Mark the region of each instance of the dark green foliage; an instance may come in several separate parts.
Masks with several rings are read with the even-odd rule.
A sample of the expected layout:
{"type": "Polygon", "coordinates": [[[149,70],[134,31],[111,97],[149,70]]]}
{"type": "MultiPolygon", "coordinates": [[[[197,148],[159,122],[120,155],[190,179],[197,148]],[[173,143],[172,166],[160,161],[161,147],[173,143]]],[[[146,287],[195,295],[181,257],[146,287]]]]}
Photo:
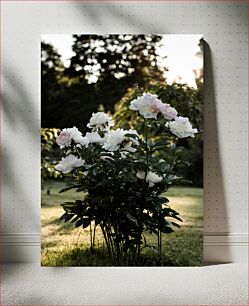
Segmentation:
{"type": "MultiPolygon", "coordinates": [[[[97,231],[94,254],[91,254],[89,247],[89,233],[88,229],[82,231],[82,227],[74,228],[75,224],[70,221],[65,223],[58,220],[58,217],[61,213],[61,209],[59,204],[63,201],[73,202],[78,198],[80,194],[75,192],[75,189],[59,194],[65,183],[56,181],[45,182],[44,189],[46,190],[48,186],[51,188],[51,195],[47,195],[46,191],[42,191],[42,256],[42,266],[111,266],[112,264],[106,247],[102,245],[102,237],[101,230],[97,231]],[[70,236],[70,243],[67,242],[70,236]],[[50,234],[47,236],[48,230],[50,234]]],[[[202,218],[203,214],[202,207],[202,190],[198,188],[186,187],[178,187],[170,189],[167,194],[170,200],[170,206],[181,213],[182,220],[181,225],[181,229],[176,228],[174,232],[168,235],[163,233],[162,242],[163,254],[161,266],[198,266],[202,264],[203,235],[202,228],[202,218]]],[[[146,231],[143,238],[144,246],[141,251],[139,266],[158,266],[156,246],[157,236],[153,233],[146,231]]],[[[131,261],[127,265],[132,265],[131,261]]]]}
{"type": "Polygon", "coordinates": [[[158,262],[162,262],[162,235],[171,233],[179,226],[178,222],[182,222],[178,212],[172,209],[168,205],[169,200],[163,195],[170,187],[183,182],[182,178],[175,175],[175,169],[181,162],[179,158],[185,148],[177,147],[174,143],[175,137],[168,134],[166,126],[158,121],[158,125],[153,126],[155,119],[145,119],[143,124],[145,139],[133,134],[126,134],[127,137],[135,138],[140,142],[136,152],[128,155],[124,158],[121,151],[106,152],[97,144],[92,144],[87,148],[83,148],[79,151],[73,144],[71,150],[85,160],[86,165],[83,169],[75,170],[74,177],[75,183],[60,191],[64,192],[74,188],[79,194],[79,199],[73,202],[65,202],[62,206],[65,212],[61,218],[62,221],[75,223],[75,227],[90,228],[91,253],[94,253],[96,227],[100,226],[113,265],[127,265],[130,261],[135,265],[139,263],[141,250],[145,247],[153,248],[157,252],[158,262]],[[136,177],[139,171],[153,171],[164,179],[153,185],[148,185],[147,180],[136,177]],[[143,241],[143,235],[146,231],[153,233],[158,236],[158,245],[154,246],[143,241]],[[163,130],[162,136],[158,139],[154,136],[158,133],[158,129],[163,130]],[[157,154],[163,146],[164,160],[157,154]]]}
{"type": "Polygon", "coordinates": [[[45,128],[41,129],[41,176],[42,180],[56,178],[61,178],[62,176],[59,172],[54,169],[55,164],[58,162],[59,151],[58,146],[55,142],[56,136],[60,133],[60,129],[52,128],[45,128]]]}
{"type": "Polygon", "coordinates": [[[63,77],[64,68],[61,60],[61,56],[57,52],[52,45],[42,42],[41,45],[41,99],[42,127],[45,128],[61,127],[57,123],[53,121],[54,112],[58,111],[58,102],[57,98],[62,89],[60,83],[61,78],[63,77]]]}
{"type": "MultiPolygon", "coordinates": [[[[127,88],[134,84],[141,86],[145,84],[152,76],[158,79],[162,79],[162,71],[157,67],[156,48],[157,44],[162,38],[158,35],[125,35],[127,34],[117,35],[113,34],[111,35],[73,35],[74,41],[73,50],[76,54],[71,59],[71,65],[66,72],[72,78],[77,78],[84,83],[85,79],[89,82],[94,74],[98,79],[98,87],[103,89],[99,91],[105,93],[105,89],[111,89],[108,93],[108,97],[112,91],[118,84],[115,80],[120,82],[119,88],[116,92],[116,96],[123,86],[127,88]]],[[[111,103],[110,107],[114,107],[111,103]]]]}
{"type": "Polygon", "coordinates": [[[197,128],[199,132],[203,132],[203,84],[200,83],[198,89],[191,88],[186,85],[176,83],[169,85],[164,82],[151,82],[144,87],[134,88],[130,88],[120,101],[116,104],[115,108],[114,119],[117,126],[127,128],[131,127],[139,130],[142,120],[138,118],[135,112],[129,109],[129,103],[133,100],[138,96],[143,94],[145,92],[149,92],[158,95],[158,97],[162,102],[170,104],[173,107],[177,109],[179,116],[188,117],[193,126],[197,128]]]}

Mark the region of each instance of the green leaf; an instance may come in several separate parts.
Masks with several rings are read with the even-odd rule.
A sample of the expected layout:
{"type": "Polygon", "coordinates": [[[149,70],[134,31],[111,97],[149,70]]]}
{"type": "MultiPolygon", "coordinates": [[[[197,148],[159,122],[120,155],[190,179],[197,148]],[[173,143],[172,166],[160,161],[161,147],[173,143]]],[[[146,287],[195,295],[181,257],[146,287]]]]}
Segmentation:
{"type": "Polygon", "coordinates": [[[160,230],[164,233],[168,234],[174,232],[174,230],[170,227],[166,225],[164,225],[160,227],[160,230]]]}
{"type": "Polygon", "coordinates": [[[72,222],[70,223],[73,223],[80,218],[82,218],[78,215],[70,221],[72,222]]]}
{"type": "Polygon", "coordinates": [[[83,218],[83,228],[85,229],[86,228],[91,224],[91,220],[89,218],[85,218],[84,220],[83,218]]]}
{"type": "Polygon", "coordinates": [[[127,137],[135,139],[139,138],[139,136],[135,134],[131,134],[127,133],[126,135],[125,133],[125,137],[127,137]]]}
{"type": "Polygon", "coordinates": [[[66,213],[60,218],[60,220],[64,220],[64,222],[66,222],[73,218],[74,214],[70,214],[66,213]]]}
{"type": "Polygon", "coordinates": [[[163,146],[166,147],[164,146],[168,145],[168,142],[163,140],[158,140],[160,141],[155,142],[153,146],[154,147],[161,146],[159,147],[163,146]]]}
{"type": "Polygon", "coordinates": [[[181,222],[183,222],[183,220],[179,217],[175,215],[171,215],[172,218],[176,219],[181,222]]]}
{"type": "Polygon", "coordinates": [[[62,193],[72,189],[75,188],[80,187],[77,185],[71,185],[67,187],[62,189],[62,190],[59,191],[59,193],[62,193]]]}
{"type": "Polygon", "coordinates": [[[171,224],[175,226],[176,227],[180,228],[180,225],[176,223],[171,221],[171,224]]]}
{"type": "Polygon", "coordinates": [[[83,217],[82,219],[78,220],[75,225],[75,227],[78,227],[82,225],[84,221],[83,217]]]}
{"type": "Polygon", "coordinates": [[[126,214],[126,215],[128,219],[134,223],[138,228],[139,225],[137,219],[134,217],[129,213],[126,214]]]}
{"type": "Polygon", "coordinates": [[[77,192],[87,192],[88,188],[87,190],[87,187],[79,187],[81,188],[77,188],[76,191],[77,192]]]}
{"type": "Polygon", "coordinates": [[[65,219],[68,214],[67,212],[65,213],[61,216],[59,220],[61,221],[65,219]]]}

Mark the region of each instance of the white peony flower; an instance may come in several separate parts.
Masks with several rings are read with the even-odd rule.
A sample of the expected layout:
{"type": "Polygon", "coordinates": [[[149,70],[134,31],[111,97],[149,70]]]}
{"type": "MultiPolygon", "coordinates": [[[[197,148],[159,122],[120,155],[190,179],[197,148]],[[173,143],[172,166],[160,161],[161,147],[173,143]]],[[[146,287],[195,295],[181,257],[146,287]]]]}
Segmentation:
{"type": "Polygon", "coordinates": [[[61,160],[59,164],[55,166],[55,169],[63,173],[64,174],[66,174],[70,172],[74,169],[80,167],[84,165],[84,161],[82,159],[78,158],[75,156],[71,154],[61,160]]]}
{"type": "Polygon", "coordinates": [[[154,186],[155,183],[158,183],[162,181],[162,177],[159,176],[155,173],[150,171],[147,173],[146,180],[149,184],[150,187],[154,186]]]}
{"type": "Polygon", "coordinates": [[[129,153],[126,151],[121,151],[120,154],[121,159],[125,159],[129,153]]]}
{"type": "Polygon", "coordinates": [[[165,103],[161,103],[159,106],[159,110],[166,119],[171,120],[177,117],[177,113],[176,109],[170,106],[169,104],[165,103]]]}
{"type": "Polygon", "coordinates": [[[107,133],[105,137],[105,143],[103,144],[103,148],[108,151],[114,151],[118,150],[123,141],[124,141],[126,132],[122,129],[118,128],[117,130],[112,130],[107,133]]]}
{"type": "Polygon", "coordinates": [[[140,179],[145,179],[145,180],[149,185],[149,187],[152,187],[157,183],[162,181],[162,177],[159,176],[155,173],[151,171],[148,172],[146,176],[146,173],[143,171],[138,171],[138,172],[136,176],[140,179]]]}
{"type": "Polygon", "coordinates": [[[171,132],[175,135],[180,138],[190,137],[194,137],[194,134],[199,132],[198,131],[195,127],[193,130],[192,125],[187,117],[176,117],[174,121],[170,122],[167,123],[166,126],[169,127],[171,132]]]}
{"type": "Polygon", "coordinates": [[[88,148],[89,144],[89,139],[85,136],[83,137],[82,138],[79,144],[80,145],[75,146],[80,148],[83,147],[84,147],[88,148]]]}
{"type": "Polygon", "coordinates": [[[79,128],[74,127],[70,129],[71,136],[75,143],[80,143],[80,142],[83,137],[82,138],[82,133],[77,129],[79,128]]]}
{"type": "Polygon", "coordinates": [[[72,128],[64,128],[60,134],[56,137],[56,142],[60,147],[61,149],[67,147],[71,146],[71,143],[73,139],[75,143],[80,143],[82,140],[82,133],[75,127],[72,128]]]}
{"type": "Polygon", "coordinates": [[[127,136],[129,134],[133,135],[138,136],[138,134],[136,130],[135,130],[130,129],[125,131],[125,138],[123,143],[122,146],[124,150],[129,152],[134,153],[136,150],[137,149],[131,146],[133,145],[138,146],[139,144],[138,140],[135,138],[127,136]]]}
{"type": "Polygon", "coordinates": [[[127,142],[127,143],[123,145],[123,150],[128,152],[133,153],[137,151],[136,148],[132,147],[132,142],[127,142]]]}
{"type": "Polygon", "coordinates": [[[87,147],[92,143],[96,143],[103,144],[105,140],[103,139],[105,138],[100,137],[99,133],[97,132],[90,132],[92,133],[87,132],[85,136],[82,139],[80,143],[83,146],[87,147]]]}
{"type": "Polygon", "coordinates": [[[98,113],[93,113],[88,124],[87,123],[87,127],[92,129],[93,131],[102,130],[109,130],[110,127],[114,126],[114,122],[111,117],[107,114],[103,112],[96,112],[98,113]]]}
{"type": "Polygon", "coordinates": [[[140,171],[137,172],[136,176],[140,179],[142,180],[146,178],[145,177],[146,173],[145,172],[140,170],[140,171]]]}
{"type": "Polygon", "coordinates": [[[98,132],[90,132],[92,133],[87,132],[85,137],[88,139],[89,143],[100,143],[100,144],[104,143],[104,138],[101,137],[98,132]]]}
{"type": "Polygon", "coordinates": [[[148,93],[144,93],[143,95],[132,101],[131,102],[129,107],[131,110],[138,111],[140,115],[144,117],[145,118],[152,118],[156,119],[159,112],[159,107],[162,103],[157,97],[157,95],[155,95],[148,93]]]}
{"type": "Polygon", "coordinates": [[[106,150],[109,151],[115,151],[119,149],[120,148],[130,152],[136,152],[133,150],[137,150],[134,148],[132,148],[132,145],[137,145],[139,144],[137,140],[128,136],[125,135],[128,134],[138,135],[136,131],[134,130],[124,130],[119,128],[116,130],[112,130],[107,133],[105,137],[105,142],[102,147],[106,150]]]}

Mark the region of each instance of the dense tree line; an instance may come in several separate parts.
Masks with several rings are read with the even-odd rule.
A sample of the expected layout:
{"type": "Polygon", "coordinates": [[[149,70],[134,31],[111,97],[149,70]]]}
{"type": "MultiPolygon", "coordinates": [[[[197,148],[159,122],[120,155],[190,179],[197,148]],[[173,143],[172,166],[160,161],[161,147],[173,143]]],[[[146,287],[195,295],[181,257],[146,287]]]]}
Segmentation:
{"type": "Polygon", "coordinates": [[[63,67],[60,56],[52,46],[42,42],[42,127],[69,127],[75,125],[82,127],[84,126],[92,112],[97,110],[101,104],[107,111],[113,111],[115,103],[119,101],[127,91],[128,88],[136,86],[145,86],[151,79],[159,81],[164,80],[163,75],[163,71],[157,66],[156,45],[162,38],[157,35],[107,35],[103,36],[99,35],[74,35],[74,43],[72,47],[75,54],[71,59],[70,67],[67,68],[63,67]]]}

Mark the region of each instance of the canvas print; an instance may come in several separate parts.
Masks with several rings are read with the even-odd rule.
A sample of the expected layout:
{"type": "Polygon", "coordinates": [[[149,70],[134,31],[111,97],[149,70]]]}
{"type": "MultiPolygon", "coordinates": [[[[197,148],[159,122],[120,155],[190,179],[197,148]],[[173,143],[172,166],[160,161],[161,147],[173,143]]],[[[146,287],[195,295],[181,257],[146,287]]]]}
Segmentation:
{"type": "Polygon", "coordinates": [[[41,266],[201,266],[203,261],[203,52],[201,35],[110,34],[106,35],[73,34],[69,35],[42,35],[41,42],[41,245],[41,266]]]}

